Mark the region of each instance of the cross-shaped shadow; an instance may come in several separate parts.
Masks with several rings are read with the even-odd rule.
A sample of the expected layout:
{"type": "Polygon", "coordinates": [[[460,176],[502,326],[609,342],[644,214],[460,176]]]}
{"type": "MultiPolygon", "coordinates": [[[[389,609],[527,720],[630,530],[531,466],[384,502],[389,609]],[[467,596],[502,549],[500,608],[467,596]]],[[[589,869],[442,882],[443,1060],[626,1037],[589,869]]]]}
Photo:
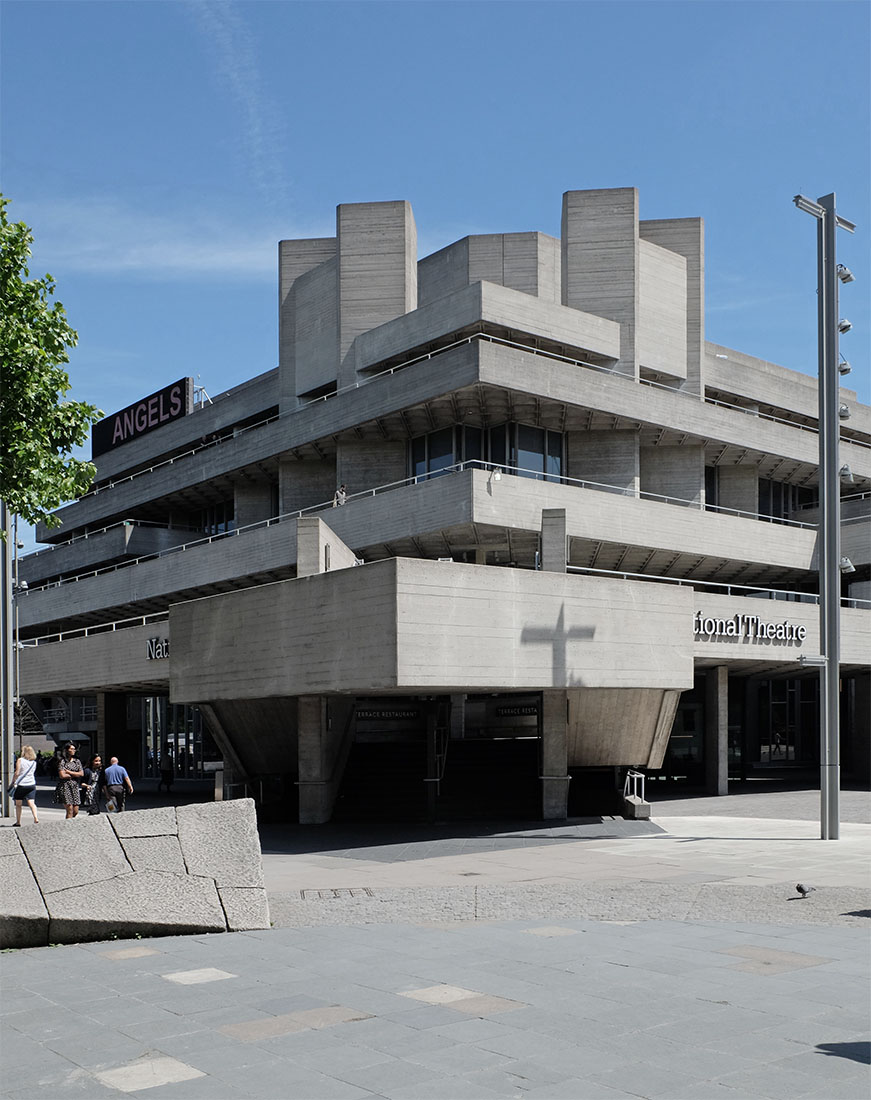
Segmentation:
{"type": "Polygon", "coordinates": [[[525,627],[521,634],[521,644],[529,645],[536,644],[549,644],[552,648],[552,665],[553,685],[558,686],[581,685],[581,680],[568,674],[568,644],[570,639],[591,638],[595,635],[595,627],[573,627],[566,629],[565,622],[565,605],[561,604],[556,624],[553,630],[535,627],[525,627]]]}

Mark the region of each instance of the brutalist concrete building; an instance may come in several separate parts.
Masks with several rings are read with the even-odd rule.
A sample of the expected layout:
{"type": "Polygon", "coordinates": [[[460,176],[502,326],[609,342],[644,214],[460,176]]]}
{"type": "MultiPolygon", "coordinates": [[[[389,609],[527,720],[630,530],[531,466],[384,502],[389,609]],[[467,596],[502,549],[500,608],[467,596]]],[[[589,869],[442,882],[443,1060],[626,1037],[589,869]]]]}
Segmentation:
{"type": "MultiPolygon", "coordinates": [[[[279,242],[279,366],[221,395],[193,401],[191,380],[154,379],[163,388],[96,427],[94,490],[58,512],[63,526],[39,532],[47,547],[20,563],[29,591],[18,601],[22,692],[58,737],[74,733],[155,778],[166,757],[184,779],[222,772],[225,793],[251,793],[273,812],[311,822],[381,812],[387,817],[506,813],[555,819],[596,808],[628,768],[723,793],[730,775],[790,774],[819,764],[818,672],[800,660],[819,653],[817,592],[817,391],[815,379],[705,340],[703,220],[639,220],[635,189],[566,192],[559,240],[537,231],[469,236],[419,261],[413,210],[403,201],[341,205],[334,237],[279,242]]],[[[854,568],[843,577],[841,714],[844,768],[858,776],[868,773],[871,411],[844,388],[841,460],[851,471],[842,488],[842,552],[854,568]]]]}

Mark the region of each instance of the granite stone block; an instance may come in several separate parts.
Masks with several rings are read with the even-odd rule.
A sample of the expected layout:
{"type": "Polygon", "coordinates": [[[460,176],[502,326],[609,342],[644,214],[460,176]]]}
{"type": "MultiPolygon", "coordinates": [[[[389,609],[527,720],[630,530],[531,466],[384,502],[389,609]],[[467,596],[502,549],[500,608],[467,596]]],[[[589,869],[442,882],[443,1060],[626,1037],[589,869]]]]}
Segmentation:
{"type": "Polygon", "coordinates": [[[50,919],[50,942],[69,943],[137,935],[166,935],[226,931],[224,914],[214,883],[204,878],[153,871],[122,875],[110,880],[55,892],[45,897],[50,919]]]}
{"type": "Polygon", "coordinates": [[[165,871],[177,874],[186,874],[187,870],[177,836],[152,835],[148,836],[138,836],[119,837],[123,849],[134,871],[165,871]]]}
{"type": "Polygon", "coordinates": [[[218,887],[260,887],[264,885],[259,838],[257,831],[255,809],[253,799],[240,799],[231,801],[188,805],[177,808],[178,834],[184,859],[190,874],[207,876],[214,879],[218,887]]]}
{"type": "Polygon", "coordinates": [[[89,886],[132,871],[131,867],[105,814],[73,820],[39,824],[38,828],[20,829],[18,835],[43,895],[77,887],[89,886]]]}
{"type": "MultiPolygon", "coordinates": [[[[25,856],[19,846],[17,854],[0,856],[0,931],[0,948],[17,948],[44,945],[48,943],[48,914],[36,881],[25,856]]],[[[5,832],[12,830],[0,830],[0,835],[5,832]]]]}
{"type": "Polygon", "coordinates": [[[270,927],[270,920],[268,900],[266,892],[262,887],[218,887],[218,891],[225,914],[229,931],[246,931],[270,927]]]}
{"type": "Polygon", "coordinates": [[[0,857],[20,854],[22,849],[18,839],[19,834],[12,828],[2,828],[0,831],[0,857]]]}
{"type": "Polygon", "coordinates": [[[109,816],[111,824],[119,838],[134,837],[147,837],[177,835],[178,831],[176,813],[174,807],[162,807],[158,808],[129,811],[109,816]]]}

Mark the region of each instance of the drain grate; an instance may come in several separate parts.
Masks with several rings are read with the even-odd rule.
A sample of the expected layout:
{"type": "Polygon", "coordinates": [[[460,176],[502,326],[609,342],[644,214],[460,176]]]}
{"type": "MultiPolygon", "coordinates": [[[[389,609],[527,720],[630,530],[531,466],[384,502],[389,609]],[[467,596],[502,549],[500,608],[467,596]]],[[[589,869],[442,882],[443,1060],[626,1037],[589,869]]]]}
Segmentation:
{"type": "Polygon", "coordinates": [[[300,891],[301,900],[330,900],[348,898],[366,897],[371,898],[375,896],[374,891],[370,888],[344,888],[322,889],[305,889],[300,891]]]}

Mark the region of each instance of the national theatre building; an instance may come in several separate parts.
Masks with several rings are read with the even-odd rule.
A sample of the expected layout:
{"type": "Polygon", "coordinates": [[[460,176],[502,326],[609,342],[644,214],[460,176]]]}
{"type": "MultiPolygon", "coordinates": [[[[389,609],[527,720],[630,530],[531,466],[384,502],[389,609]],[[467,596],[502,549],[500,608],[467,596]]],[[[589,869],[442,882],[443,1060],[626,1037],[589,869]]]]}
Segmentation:
{"type": "MultiPolygon", "coordinates": [[[[20,562],[20,689],[49,731],[122,758],[133,775],[157,777],[167,756],[182,779],[222,778],[224,796],[251,793],[269,815],[311,822],[362,817],[520,816],[551,819],[600,810],[632,767],[654,778],[725,794],[729,777],[800,774],[819,767],[819,671],[801,660],[819,654],[817,379],[705,340],[704,243],[702,219],[639,220],[637,192],[632,188],[566,192],[559,238],[528,231],[466,237],[420,260],[412,208],[402,201],[340,205],[334,237],[279,242],[279,365],[210,400],[190,380],[155,377],[142,400],[94,425],[94,488],[57,512],[62,526],[37,532],[43,548],[20,562]]],[[[869,771],[869,630],[871,611],[871,409],[842,388],[841,485],[842,631],[840,712],[844,771],[860,779],[869,771]]]]}

